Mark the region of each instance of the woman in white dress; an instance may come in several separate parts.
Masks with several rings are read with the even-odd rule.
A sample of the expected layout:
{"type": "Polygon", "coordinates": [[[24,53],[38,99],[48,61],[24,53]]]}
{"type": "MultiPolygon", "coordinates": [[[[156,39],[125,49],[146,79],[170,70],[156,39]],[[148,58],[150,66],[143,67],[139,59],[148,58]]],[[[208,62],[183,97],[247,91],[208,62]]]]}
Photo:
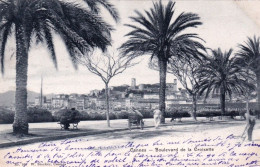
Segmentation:
{"type": "Polygon", "coordinates": [[[156,109],[152,112],[154,112],[154,120],[155,128],[157,129],[159,127],[161,119],[161,111],[158,109],[156,109]]]}

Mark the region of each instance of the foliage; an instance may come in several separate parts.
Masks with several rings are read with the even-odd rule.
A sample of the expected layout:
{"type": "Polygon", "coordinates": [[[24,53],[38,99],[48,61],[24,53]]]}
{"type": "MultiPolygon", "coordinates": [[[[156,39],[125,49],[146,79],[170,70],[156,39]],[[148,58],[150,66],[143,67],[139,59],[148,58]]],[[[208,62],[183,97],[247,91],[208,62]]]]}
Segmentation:
{"type": "Polygon", "coordinates": [[[8,38],[14,30],[12,27],[15,26],[17,32],[20,27],[24,32],[24,39],[26,43],[26,48],[29,49],[35,36],[36,39],[36,43],[42,42],[46,42],[48,48],[51,54],[52,59],[56,68],[57,66],[56,55],[54,47],[53,34],[59,34],[63,39],[72,59],[74,60],[76,55],[84,53],[94,47],[98,47],[105,50],[106,46],[110,44],[110,31],[112,30],[111,26],[104,22],[98,14],[99,9],[97,5],[98,3],[102,3],[112,13],[115,20],[118,20],[118,16],[117,12],[113,7],[113,6],[106,1],[100,0],[96,2],[92,0],[84,0],[88,4],[92,4],[92,9],[96,11],[95,13],[82,8],[77,3],[60,1],[58,0],[8,0],[0,2],[0,20],[1,26],[0,33],[2,34],[1,47],[1,68],[3,73],[4,65],[5,48],[8,38]]]}
{"type": "Polygon", "coordinates": [[[199,42],[193,39],[198,39],[198,36],[195,34],[186,34],[182,33],[185,29],[192,27],[196,27],[202,24],[199,20],[200,19],[197,14],[189,13],[182,13],[173,21],[174,9],[175,4],[171,1],[168,2],[167,6],[164,6],[161,1],[158,3],[154,3],[154,6],[149,11],[145,11],[146,16],[139,12],[140,11],[135,11],[137,15],[136,17],[130,17],[132,21],[137,23],[141,26],[138,27],[134,25],[130,24],[125,25],[134,29],[134,30],[125,35],[131,38],[127,41],[120,47],[124,54],[132,57],[136,57],[144,55],[150,55],[152,60],[153,56],[168,61],[169,58],[173,56],[181,56],[179,57],[188,56],[194,56],[194,51],[197,51],[197,48],[205,48],[199,42]]]}
{"type": "Polygon", "coordinates": [[[92,0],[84,0],[89,8],[82,8],[76,3],[57,0],[1,0],[0,5],[0,56],[1,72],[4,73],[4,63],[6,44],[11,34],[15,34],[16,48],[16,97],[16,108],[15,117],[13,125],[13,132],[17,134],[28,134],[28,122],[26,118],[27,100],[27,87],[28,59],[29,51],[32,45],[34,39],[36,39],[36,43],[42,43],[46,44],[56,68],[57,68],[57,61],[54,46],[53,36],[57,34],[62,38],[65,44],[66,48],[70,55],[75,68],[77,67],[75,60],[76,56],[84,54],[90,50],[97,47],[104,51],[108,45],[110,45],[111,38],[110,33],[112,28],[109,24],[105,23],[100,15],[98,4],[103,5],[117,22],[118,15],[114,7],[105,0],[100,0],[96,1],[92,0]]]}
{"type": "Polygon", "coordinates": [[[145,109],[141,110],[139,110],[140,112],[143,116],[143,118],[153,118],[153,110],[145,109]]]}
{"type": "MultiPolygon", "coordinates": [[[[82,116],[81,119],[82,120],[106,120],[106,114],[105,112],[97,111],[82,111],[80,112],[82,116]]],[[[116,115],[116,113],[111,112],[109,113],[109,117],[112,121],[114,119],[118,119],[116,115]]]]}
{"type": "Polygon", "coordinates": [[[128,113],[123,111],[119,111],[121,112],[115,112],[116,119],[127,119],[128,117],[128,113]]]}
{"type": "Polygon", "coordinates": [[[201,89],[200,90],[200,94],[205,93],[205,98],[207,98],[210,92],[214,92],[216,90],[220,90],[220,99],[222,114],[225,114],[225,98],[226,94],[230,96],[230,98],[232,97],[232,93],[244,94],[245,92],[245,88],[254,89],[254,85],[251,84],[247,82],[245,78],[243,78],[244,72],[240,67],[236,60],[236,56],[231,57],[232,53],[232,49],[231,49],[227,52],[223,53],[220,49],[216,50],[212,50],[212,56],[208,56],[205,60],[206,62],[202,65],[200,67],[198,71],[199,84],[201,89]]]}
{"type": "MultiPolygon", "coordinates": [[[[196,58],[190,58],[189,60],[178,57],[172,57],[169,61],[167,68],[167,73],[169,73],[173,74],[192,97],[193,106],[192,117],[196,120],[197,103],[198,93],[200,88],[199,79],[197,76],[197,73],[199,66],[204,62],[202,61],[204,57],[202,53],[201,54],[201,55],[196,58]]],[[[159,60],[155,59],[149,63],[149,68],[156,70],[159,70],[158,63],[158,61],[159,60]]]]}
{"type": "Polygon", "coordinates": [[[189,117],[192,115],[187,111],[180,111],[176,110],[172,110],[170,111],[166,111],[166,117],[170,118],[175,117],[175,118],[184,117],[189,117]]]}
{"type": "MultiPolygon", "coordinates": [[[[37,122],[51,122],[53,121],[53,117],[50,111],[49,111],[45,109],[41,109],[34,107],[29,107],[27,111],[28,122],[34,123],[37,122]]],[[[7,109],[1,107],[0,110],[0,124],[7,123],[13,123],[14,119],[14,111],[7,109]]]]}
{"type": "Polygon", "coordinates": [[[123,55],[134,58],[140,56],[145,55],[149,55],[152,60],[155,56],[158,60],[158,63],[160,74],[159,109],[162,111],[163,115],[162,121],[164,121],[165,107],[165,97],[166,77],[166,73],[167,63],[171,57],[186,57],[187,59],[190,57],[197,57],[199,53],[197,48],[205,48],[196,40],[200,38],[195,34],[188,33],[186,34],[182,32],[188,28],[196,27],[202,24],[199,20],[200,19],[197,14],[189,13],[181,13],[174,21],[173,16],[175,12],[174,9],[175,3],[169,1],[167,5],[163,6],[162,1],[154,3],[152,8],[148,11],[145,10],[145,15],[138,11],[135,12],[137,16],[129,18],[134,22],[138,24],[139,26],[132,24],[125,24],[134,30],[125,35],[130,38],[120,47],[123,55]]]}
{"type": "MultiPolygon", "coordinates": [[[[110,115],[109,110],[109,92],[108,87],[111,80],[111,79],[120,74],[124,72],[126,69],[131,67],[137,64],[132,62],[132,58],[130,58],[119,56],[113,53],[113,54],[106,52],[105,54],[103,53],[91,53],[91,54],[87,56],[83,56],[77,59],[78,62],[86,67],[90,72],[100,77],[103,82],[104,82],[105,86],[106,107],[108,115],[110,115]]],[[[107,115],[107,124],[109,128],[110,126],[109,117],[107,115]]],[[[102,95],[103,94],[103,90],[102,89],[101,94],[102,95]]]]}
{"type": "Polygon", "coordinates": [[[221,111],[201,111],[203,112],[198,112],[197,115],[198,117],[202,117],[215,116],[221,116],[221,111]]]}
{"type": "Polygon", "coordinates": [[[42,109],[34,107],[31,107],[27,109],[28,121],[29,122],[51,122],[53,121],[53,117],[50,111],[46,110],[47,109],[42,109]]]}
{"type": "MultiPolygon", "coordinates": [[[[239,47],[240,49],[237,54],[238,56],[238,60],[241,66],[242,67],[247,71],[249,70],[253,72],[256,76],[257,84],[258,105],[258,109],[260,112],[260,64],[260,37],[256,38],[254,35],[254,38],[248,38],[248,40],[244,43],[246,44],[240,44],[239,47]]],[[[254,79],[252,80],[247,74],[246,77],[250,83],[250,81],[254,81],[254,79]]]]}
{"type": "Polygon", "coordinates": [[[4,124],[13,123],[14,119],[14,111],[4,108],[0,107],[0,124],[4,124]]]}
{"type": "Polygon", "coordinates": [[[248,66],[249,68],[250,69],[255,72],[255,73],[260,72],[260,65],[259,67],[260,61],[260,37],[256,38],[254,35],[254,38],[248,38],[244,45],[242,44],[239,45],[240,50],[237,53],[237,55],[240,60],[241,65],[248,66]]]}

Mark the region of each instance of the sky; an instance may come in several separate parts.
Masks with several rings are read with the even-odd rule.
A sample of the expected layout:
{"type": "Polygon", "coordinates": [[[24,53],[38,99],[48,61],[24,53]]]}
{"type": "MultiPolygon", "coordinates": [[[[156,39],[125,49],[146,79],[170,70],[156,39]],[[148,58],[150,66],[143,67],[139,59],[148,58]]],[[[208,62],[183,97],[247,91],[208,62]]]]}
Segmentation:
{"type": "MultiPolygon", "coordinates": [[[[260,1],[234,1],[220,0],[216,1],[196,0],[184,0],[182,1],[176,1],[174,19],[182,12],[190,12],[197,13],[201,18],[203,24],[196,29],[190,29],[186,32],[191,32],[198,33],[200,37],[206,41],[205,46],[214,49],[220,48],[224,51],[233,48],[236,52],[238,43],[244,43],[248,37],[260,36],[260,10],[258,10],[260,6],[260,1]]],[[[78,71],[73,68],[70,58],[60,37],[55,35],[55,50],[57,54],[58,70],[56,70],[52,61],[49,53],[44,44],[37,45],[33,45],[29,53],[28,82],[27,88],[31,91],[40,92],[41,74],[43,77],[43,94],[58,93],[64,93],[68,94],[73,93],[85,94],[94,89],[101,89],[105,86],[102,80],[97,76],[87,71],[86,67],[79,65],[78,71]]],[[[111,50],[116,50],[128,38],[123,35],[128,33],[131,29],[123,25],[131,23],[130,16],[136,16],[134,11],[137,10],[141,12],[148,10],[152,7],[154,1],[146,0],[111,0],[111,3],[115,5],[121,17],[119,24],[114,22],[107,12],[103,12],[103,16],[107,22],[113,25],[115,29],[112,33],[112,45],[111,50]]],[[[131,78],[136,78],[137,84],[159,83],[159,72],[148,68],[149,55],[145,55],[137,60],[139,64],[126,70],[124,73],[117,76],[110,81],[110,86],[117,86],[125,84],[131,85],[131,78]]],[[[4,75],[0,74],[0,93],[15,89],[15,55],[12,54],[15,50],[14,40],[12,36],[7,44],[5,63],[5,71],[4,75]]],[[[174,76],[171,74],[167,74],[167,83],[173,82],[174,76]]],[[[163,4],[167,4],[168,0],[163,0],[163,4]]],[[[181,87],[180,83],[178,81],[178,87],[181,87]]]]}

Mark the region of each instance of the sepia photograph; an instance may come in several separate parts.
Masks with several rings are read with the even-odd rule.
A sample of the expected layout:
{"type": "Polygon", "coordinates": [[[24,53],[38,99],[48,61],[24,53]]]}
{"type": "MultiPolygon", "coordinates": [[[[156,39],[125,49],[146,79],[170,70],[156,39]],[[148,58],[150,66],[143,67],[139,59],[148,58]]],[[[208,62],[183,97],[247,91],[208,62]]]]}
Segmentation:
{"type": "Polygon", "coordinates": [[[181,167],[260,167],[260,9],[260,0],[0,0],[0,167],[165,167],[170,166],[181,167]]]}

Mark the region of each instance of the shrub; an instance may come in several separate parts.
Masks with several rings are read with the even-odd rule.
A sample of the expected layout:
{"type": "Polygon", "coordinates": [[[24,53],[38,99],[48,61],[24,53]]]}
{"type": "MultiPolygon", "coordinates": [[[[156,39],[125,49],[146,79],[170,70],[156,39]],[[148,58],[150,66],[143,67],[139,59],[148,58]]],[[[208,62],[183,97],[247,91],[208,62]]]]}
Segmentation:
{"type": "Polygon", "coordinates": [[[0,124],[2,124],[13,123],[14,119],[14,111],[4,108],[0,108],[0,124]]]}
{"type": "Polygon", "coordinates": [[[53,121],[53,117],[50,111],[46,110],[47,109],[42,109],[35,107],[30,107],[27,109],[28,121],[28,122],[32,123],[37,122],[51,122],[53,121]]]}
{"type": "Polygon", "coordinates": [[[236,117],[234,116],[239,116],[240,114],[240,112],[238,111],[229,111],[231,112],[227,112],[226,115],[226,116],[230,116],[232,118],[236,117]]]}
{"type": "Polygon", "coordinates": [[[88,112],[84,111],[79,112],[81,113],[81,120],[90,120],[90,116],[89,116],[88,112]]]}
{"type": "Polygon", "coordinates": [[[89,113],[90,120],[105,120],[106,119],[106,115],[103,113],[96,112],[93,112],[89,113]]]}
{"type": "Polygon", "coordinates": [[[180,110],[182,111],[174,110],[170,110],[172,111],[166,111],[166,118],[176,117],[174,118],[183,117],[190,117],[191,116],[189,112],[188,111],[184,111],[180,110]]]}
{"type": "Polygon", "coordinates": [[[202,117],[215,116],[221,116],[221,112],[219,111],[202,111],[197,113],[197,117],[202,117]]]}
{"type": "Polygon", "coordinates": [[[109,119],[112,120],[117,119],[116,116],[116,114],[112,112],[110,112],[109,115],[109,119]]]}
{"type": "Polygon", "coordinates": [[[124,111],[125,112],[115,112],[116,119],[128,119],[128,112],[124,111]]]}
{"type": "Polygon", "coordinates": [[[143,118],[153,118],[153,111],[151,110],[140,110],[142,111],[139,110],[143,116],[143,118]]]}
{"type": "MultiPolygon", "coordinates": [[[[91,120],[106,120],[106,111],[102,111],[104,112],[92,112],[88,113],[89,117],[88,119],[91,120]]],[[[109,114],[109,119],[111,120],[116,119],[116,117],[115,113],[111,112],[109,114]]]]}

